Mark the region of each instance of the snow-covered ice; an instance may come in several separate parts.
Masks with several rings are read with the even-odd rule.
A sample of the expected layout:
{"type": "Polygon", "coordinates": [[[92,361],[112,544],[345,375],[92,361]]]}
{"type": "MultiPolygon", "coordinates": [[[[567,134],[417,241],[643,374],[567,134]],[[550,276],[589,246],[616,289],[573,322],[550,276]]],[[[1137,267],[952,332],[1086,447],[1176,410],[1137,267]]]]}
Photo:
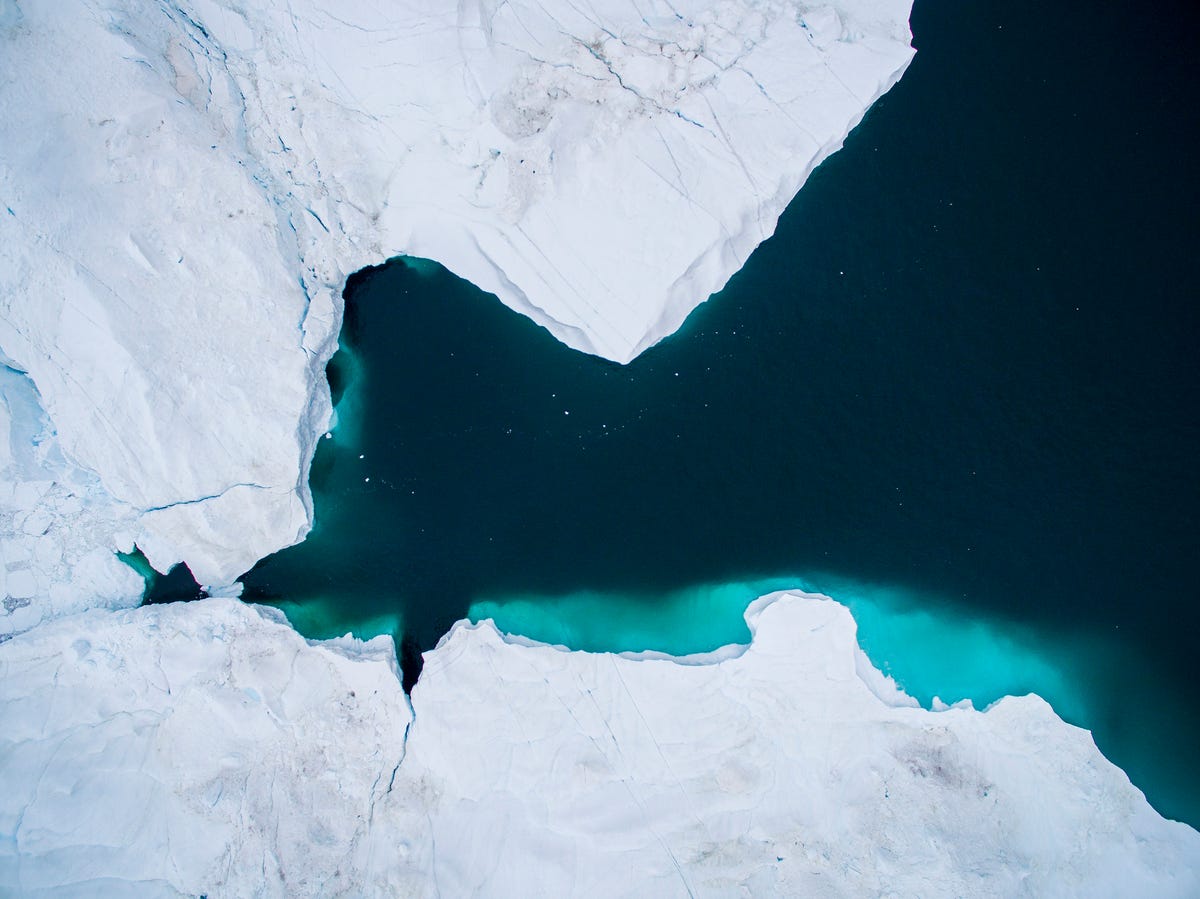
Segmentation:
{"type": "Polygon", "coordinates": [[[778,595],[751,606],[752,646],[684,660],[573,653],[460,623],[431,654],[410,703],[401,689],[389,640],[306,642],[275,613],[227,599],[135,609],[140,582],[112,553],[139,546],[160,570],[185,559],[202,582],[225,587],[261,557],[304,536],[312,522],[308,464],[331,415],[323,368],[335,348],[346,274],[399,253],[435,258],[579,349],[624,362],[663,337],[746,261],[805,179],[909,64],[908,0],[526,3],[461,4],[242,0],[0,0],[0,699],[0,892],[24,895],[730,895],[1194,895],[1200,891],[1200,834],[1160,817],[1089,739],[1034,697],[1006,699],[989,709],[920,710],[864,658],[847,610],[819,597],[778,595]]]}
{"type": "Polygon", "coordinates": [[[435,259],[540,323],[569,345],[623,362],[669,333],[742,265],[807,177],[902,73],[911,58],[908,0],[839,0],[819,6],[764,2],[436,3],[192,0],[147,4],[116,0],[4,0],[0,5],[0,351],[32,378],[68,458],[96,474],[104,490],[135,513],[134,539],[159,570],[185,559],[201,583],[228,584],[261,557],[301,538],[312,524],[307,472],[316,439],[328,428],[329,400],[322,370],[335,345],[345,275],[400,253],[435,259]]]}
{"type": "Polygon", "coordinates": [[[863,660],[848,610],[822,597],[781,593],[758,600],[746,613],[754,635],[749,648],[681,662],[578,652],[503,637],[488,623],[458,626],[429,654],[409,707],[399,685],[388,640],[306,643],[273,613],[226,599],[89,614],[46,624],[0,646],[0,771],[0,892],[94,895],[136,881],[136,895],[302,896],[306,895],[677,896],[1193,896],[1200,892],[1200,833],[1158,816],[1120,770],[1102,758],[1087,732],[1064,723],[1037,697],[1006,698],[988,709],[921,710],[863,660]]]}
{"type": "Polygon", "coordinates": [[[0,642],[47,619],[95,607],[126,608],[140,604],[144,585],[141,579],[107,547],[124,543],[122,528],[132,528],[133,511],[116,503],[100,487],[95,476],[66,460],[29,378],[4,365],[0,357],[0,642]]]}
{"type": "Polygon", "coordinates": [[[98,610],[47,624],[0,645],[0,771],[0,894],[21,896],[336,895],[352,884],[356,871],[369,869],[371,809],[390,787],[390,777],[403,753],[409,708],[394,669],[394,649],[388,638],[310,646],[286,624],[233,599],[212,600],[114,613],[98,610]]]}

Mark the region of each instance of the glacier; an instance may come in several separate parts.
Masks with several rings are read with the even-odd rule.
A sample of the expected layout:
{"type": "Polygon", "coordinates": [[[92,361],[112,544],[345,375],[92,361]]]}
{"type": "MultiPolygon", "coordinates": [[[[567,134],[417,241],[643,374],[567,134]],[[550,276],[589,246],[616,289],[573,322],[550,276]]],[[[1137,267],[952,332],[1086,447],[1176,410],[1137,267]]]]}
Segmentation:
{"type": "Polygon", "coordinates": [[[317,2],[79,3],[56,0],[6,0],[0,22],[5,75],[0,90],[0,350],[34,381],[66,455],[97,476],[104,490],[134,513],[132,537],[158,571],[185,560],[201,584],[228,585],[265,555],[301,540],[313,522],[308,465],[331,416],[323,369],[335,348],[347,274],[399,254],[435,259],[584,351],[624,362],[666,335],[743,264],[816,165],[837,148],[871,103],[897,81],[912,57],[905,0],[857,0],[810,7],[787,2],[527,4],[340,3],[336,14],[317,2]]]}
{"type": "Polygon", "coordinates": [[[324,369],[336,347],[347,274],[401,253],[438,260],[578,350],[625,362],[669,334],[744,263],[809,175],[899,78],[912,58],[908,0],[525,3],[219,0],[0,0],[0,821],[0,892],[28,895],[591,895],[598,894],[1193,895],[1200,891],[1200,834],[1161,818],[1083,731],[1065,724],[1036,696],[924,711],[872,666],[858,647],[850,613],[825,597],[768,595],[747,610],[753,643],[685,659],[573,652],[461,622],[429,653],[411,698],[403,693],[390,640],[304,641],[279,613],[224,598],[139,609],[141,580],[114,555],[139,548],[160,572],[181,560],[215,593],[236,593],[236,578],[267,554],[303,539],[314,519],[307,470],[332,417],[324,369]]]}
{"type": "Polygon", "coordinates": [[[97,607],[116,609],[140,605],[144,582],[112,552],[110,546],[125,546],[135,511],[113,500],[100,485],[95,475],[66,458],[30,378],[0,361],[0,597],[0,641],[47,620],[97,607]]]}
{"type": "Polygon", "coordinates": [[[1102,758],[1087,732],[1065,724],[1037,697],[1005,698],[982,712],[964,704],[934,712],[921,709],[865,659],[847,609],[825,597],[782,592],[764,597],[747,609],[752,643],[682,660],[576,652],[501,635],[489,622],[457,625],[431,653],[409,701],[400,688],[390,639],[305,642],[276,611],[225,599],[81,615],[43,625],[0,646],[5,722],[0,739],[7,788],[0,795],[0,884],[22,895],[255,896],[414,895],[592,896],[597,895],[1194,896],[1200,888],[1200,833],[1158,816],[1120,770],[1102,758]]]}

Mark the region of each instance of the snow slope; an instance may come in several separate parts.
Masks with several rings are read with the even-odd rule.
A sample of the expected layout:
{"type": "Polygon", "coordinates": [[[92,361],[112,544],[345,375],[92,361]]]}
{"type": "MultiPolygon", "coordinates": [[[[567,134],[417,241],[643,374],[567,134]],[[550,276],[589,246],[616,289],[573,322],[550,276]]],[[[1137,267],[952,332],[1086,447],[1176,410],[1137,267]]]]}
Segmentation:
{"type": "Polygon", "coordinates": [[[312,524],[307,468],[330,414],[323,368],[335,346],[346,274],[400,253],[434,258],[542,324],[571,347],[626,361],[670,332],[742,265],[812,170],[900,76],[910,59],[907,0],[840,0],[813,6],[775,0],[472,4],[223,0],[134,3],[127,0],[0,0],[0,353],[31,378],[67,459],[98,476],[99,486],[134,517],[130,534],[159,570],[185,559],[201,583],[228,584],[262,556],[302,538],[312,524]]]}
{"type": "Polygon", "coordinates": [[[758,600],[746,613],[754,634],[751,646],[681,662],[581,653],[502,637],[490,624],[459,625],[429,654],[409,707],[399,687],[388,640],[307,644],[271,612],[223,599],[53,621],[0,646],[0,887],[0,892],[39,895],[381,896],[393,895],[590,896],[1192,896],[1200,892],[1200,833],[1158,816],[1120,770],[1102,758],[1087,733],[1064,723],[1037,697],[1007,698],[982,713],[964,706],[933,713],[916,707],[864,659],[847,609],[822,597],[780,593],[758,600]]]}

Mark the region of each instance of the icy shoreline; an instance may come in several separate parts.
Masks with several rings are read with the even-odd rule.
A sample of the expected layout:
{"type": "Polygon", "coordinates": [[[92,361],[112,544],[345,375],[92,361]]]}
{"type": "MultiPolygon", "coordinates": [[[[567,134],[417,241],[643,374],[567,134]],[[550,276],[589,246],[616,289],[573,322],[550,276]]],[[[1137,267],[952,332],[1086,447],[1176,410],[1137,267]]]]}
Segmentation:
{"type": "Polygon", "coordinates": [[[95,5],[23,0],[0,16],[7,79],[0,86],[0,325],[0,354],[32,380],[66,457],[97,476],[102,489],[132,516],[104,538],[109,548],[140,547],[159,571],[185,560],[201,583],[226,586],[264,556],[302,539],[313,519],[306,473],[330,415],[324,367],[335,348],[346,275],[400,253],[435,259],[544,326],[572,347],[624,362],[672,331],[743,264],[811,172],[899,77],[912,57],[906,0],[842,1],[815,8],[786,3],[527,5],[452,7],[417,3],[384,12],[364,0],[340,5],[336,16],[312,0],[278,4],[192,0],[153,7],[119,2],[95,5]]]}
{"type": "Polygon", "coordinates": [[[786,3],[407,6],[385,12],[365,0],[338,5],[190,0],[156,5],[0,0],[0,194],[0,772],[0,887],[27,895],[430,895],[481,890],[500,895],[951,894],[1191,895],[1200,890],[1200,834],[1158,816],[1118,769],[1036,697],[1006,699],[987,709],[920,710],[865,659],[846,609],[821,597],[774,594],[748,609],[753,644],[684,660],[570,652],[461,623],[429,654],[411,701],[402,692],[390,640],[306,642],[277,615],[227,599],[138,609],[140,583],[112,554],[138,545],[160,571],[184,559],[203,583],[226,586],[262,556],[303,538],[312,521],[308,466],[331,413],[323,368],[335,349],[346,274],[399,253],[435,258],[579,349],[623,362],[663,338],[740,267],[811,172],[902,73],[912,57],[906,0],[843,0],[814,8],[786,3]]]}
{"type": "Polygon", "coordinates": [[[504,637],[488,623],[456,626],[427,658],[410,705],[400,688],[389,640],[305,642],[274,611],[223,600],[90,614],[41,626],[0,646],[5,725],[0,744],[9,786],[0,802],[0,882],[29,895],[59,891],[82,893],[136,880],[140,895],[465,895],[726,895],[741,888],[755,895],[1193,895],[1200,887],[1200,833],[1158,816],[1120,770],[1102,758],[1087,732],[1064,723],[1037,697],[1006,698],[983,712],[961,706],[937,712],[919,709],[864,659],[846,608],[822,597],[781,592],[758,600],[747,612],[753,642],[686,663],[575,652],[504,637]]]}

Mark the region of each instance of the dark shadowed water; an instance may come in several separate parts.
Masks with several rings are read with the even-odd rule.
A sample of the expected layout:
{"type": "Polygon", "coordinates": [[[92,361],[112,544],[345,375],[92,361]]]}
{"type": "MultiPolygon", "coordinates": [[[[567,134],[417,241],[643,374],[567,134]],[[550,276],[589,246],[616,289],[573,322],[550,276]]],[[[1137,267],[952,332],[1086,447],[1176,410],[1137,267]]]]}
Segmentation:
{"type": "Polygon", "coordinates": [[[512,628],[590,648],[699,650],[745,636],[739,610],[758,590],[803,581],[855,606],[869,653],[927,701],[933,692],[987,702],[1004,692],[1037,689],[1084,727],[1166,814],[1200,823],[1200,777],[1190,764],[1200,733],[1192,649],[1200,619],[1196,584],[1200,381],[1195,360],[1198,330],[1197,13],[1188,3],[1154,5],[917,2],[913,23],[919,55],[906,76],[812,179],[744,270],[670,338],[625,368],[579,354],[436,266],[399,261],[350,279],[342,352],[331,367],[340,423],[313,466],[317,527],[306,543],[265,560],[246,577],[247,598],[278,601],[309,634],[395,632],[428,649],[456,618],[487,613],[512,628]]]}

